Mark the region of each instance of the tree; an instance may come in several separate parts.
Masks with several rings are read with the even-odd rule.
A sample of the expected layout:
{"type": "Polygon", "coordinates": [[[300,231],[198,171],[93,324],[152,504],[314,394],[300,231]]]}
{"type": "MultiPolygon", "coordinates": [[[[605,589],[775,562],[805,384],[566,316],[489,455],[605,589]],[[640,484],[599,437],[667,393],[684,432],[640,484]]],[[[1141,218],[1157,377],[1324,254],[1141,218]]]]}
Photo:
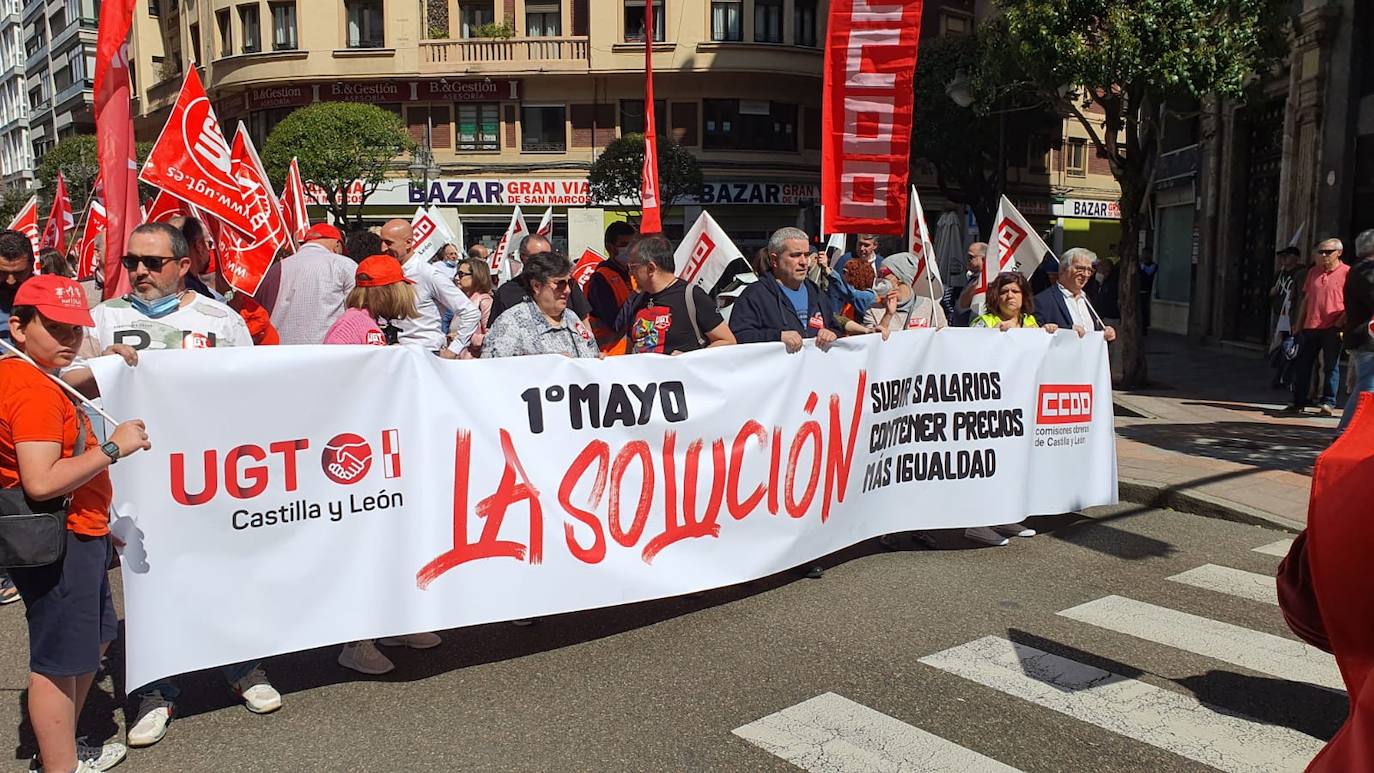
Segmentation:
{"type": "Polygon", "coordinates": [[[1138,238],[1148,222],[1148,206],[1161,146],[1164,110],[1172,98],[1189,95],[1199,98],[1210,93],[1222,97],[1240,98],[1251,75],[1264,72],[1285,49],[1288,0],[1077,0],[998,0],[1003,13],[999,24],[1005,38],[987,49],[1009,57],[1040,92],[1083,125],[1098,153],[1106,159],[1121,190],[1120,296],[1123,387],[1145,385],[1148,374],[1137,310],[1138,238]],[[1065,83],[1080,90],[1060,98],[1059,89],[1065,83]],[[1102,114],[1087,111],[1094,103],[1102,114]]]}
{"type": "Polygon", "coordinates": [[[982,37],[978,33],[935,37],[922,42],[914,79],[915,101],[911,151],[913,159],[922,159],[934,166],[939,190],[949,200],[972,208],[981,233],[990,234],[1008,163],[998,152],[1006,137],[1030,137],[1049,127],[1048,107],[1029,83],[1005,71],[1005,60],[984,54],[982,37]],[[947,87],[961,78],[974,102],[964,108],[947,95],[947,87]]]}
{"type": "MultiPolygon", "coordinates": [[[[609,143],[591,167],[589,174],[590,198],[595,202],[603,204],[632,203],[639,208],[644,156],[644,138],[642,134],[631,133],[609,143]]],[[[703,185],[703,177],[698,160],[686,149],[665,137],[659,137],[657,147],[661,203],[665,209],[676,202],[699,195],[703,185]]]]}
{"type": "MultiPolygon", "coordinates": [[[[63,175],[74,213],[80,219],[99,172],[96,138],[92,135],[75,135],[64,139],[45,153],[36,171],[40,194],[39,210],[41,219],[47,215],[55,189],[56,174],[60,170],[63,175]]],[[[140,165],[145,161],[153,144],[149,142],[137,143],[136,155],[140,165]]],[[[141,191],[147,198],[156,195],[156,189],[141,185],[141,191]]]]}
{"type": "Polygon", "coordinates": [[[325,193],[325,206],[337,222],[346,224],[357,220],[366,201],[386,178],[386,173],[398,156],[413,151],[415,146],[399,116],[372,104],[343,102],[321,102],[297,109],[277,124],[268,137],[261,156],[269,175],[279,191],[293,157],[297,158],[301,176],[304,182],[318,186],[325,193]],[[360,197],[350,202],[350,190],[356,184],[361,186],[360,197]]]}

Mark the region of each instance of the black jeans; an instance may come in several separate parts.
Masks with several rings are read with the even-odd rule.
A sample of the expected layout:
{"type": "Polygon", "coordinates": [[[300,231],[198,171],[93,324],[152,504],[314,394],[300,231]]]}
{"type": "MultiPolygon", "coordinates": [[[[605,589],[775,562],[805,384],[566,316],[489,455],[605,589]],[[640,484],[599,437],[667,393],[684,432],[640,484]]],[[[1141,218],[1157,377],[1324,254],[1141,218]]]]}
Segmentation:
{"type": "Polygon", "coordinates": [[[1337,392],[1339,388],[1338,375],[1338,364],[1341,351],[1340,328],[1326,328],[1324,329],[1304,330],[1298,334],[1299,350],[1293,366],[1293,403],[1299,407],[1307,407],[1313,400],[1310,387],[1314,368],[1318,355],[1322,359],[1320,404],[1331,407],[1335,406],[1337,392]]]}

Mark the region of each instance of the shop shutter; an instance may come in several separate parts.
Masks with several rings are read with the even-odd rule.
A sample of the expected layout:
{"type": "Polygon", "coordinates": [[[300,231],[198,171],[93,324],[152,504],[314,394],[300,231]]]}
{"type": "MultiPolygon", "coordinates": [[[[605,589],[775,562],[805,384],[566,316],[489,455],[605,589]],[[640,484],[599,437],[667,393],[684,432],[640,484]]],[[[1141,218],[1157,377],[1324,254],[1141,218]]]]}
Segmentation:
{"type": "Polygon", "coordinates": [[[516,125],[516,107],[513,105],[506,105],[504,110],[505,118],[505,146],[509,148],[513,148],[517,147],[516,125]]]}

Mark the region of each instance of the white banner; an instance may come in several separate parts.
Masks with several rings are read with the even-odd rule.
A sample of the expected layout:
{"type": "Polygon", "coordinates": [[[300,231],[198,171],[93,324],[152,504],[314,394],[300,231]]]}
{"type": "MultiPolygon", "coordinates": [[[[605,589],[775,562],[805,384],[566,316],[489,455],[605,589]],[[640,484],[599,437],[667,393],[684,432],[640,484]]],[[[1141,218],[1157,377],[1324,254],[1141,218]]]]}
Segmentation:
{"type": "Polygon", "coordinates": [[[110,356],[93,361],[106,406],[115,416],[145,419],[154,447],[114,466],[116,532],[123,540],[129,688],[164,676],[336,643],[624,604],[734,584],[794,567],[877,535],[905,530],[1002,524],[1116,501],[1116,463],[1106,349],[1100,334],[945,329],[843,339],[825,353],[810,345],[790,356],[779,343],[713,348],[674,358],[643,356],[580,361],[556,356],[449,362],[407,347],[273,347],[142,353],[135,369],[110,356]],[[232,420],[205,422],[206,404],[219,405],[232,420]]]}

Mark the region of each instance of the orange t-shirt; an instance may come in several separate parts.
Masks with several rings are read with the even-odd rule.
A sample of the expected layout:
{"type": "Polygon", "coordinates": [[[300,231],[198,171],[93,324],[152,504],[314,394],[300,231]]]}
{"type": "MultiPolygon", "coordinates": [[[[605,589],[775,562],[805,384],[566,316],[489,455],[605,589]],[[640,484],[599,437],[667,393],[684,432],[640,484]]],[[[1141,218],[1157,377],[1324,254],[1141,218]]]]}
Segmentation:
{"type": "MultiPolygon", "coordinates": [[[[13,488],[20,486],[16,444],[24,442],[61,442],[63,458],[71,456],[79,433],[78,409],[60,388],[35,367],[17,358],[0,359],[0,487],[13,488]]],[[[112,486],[107,471],[103,470],[73,492],[66,527],[77,534],[96,537],[109,534],[109,510],[112,500],[112,486]]],[[[101,453],[96,439],[88,427],[85,453],[101,453]]]]}

